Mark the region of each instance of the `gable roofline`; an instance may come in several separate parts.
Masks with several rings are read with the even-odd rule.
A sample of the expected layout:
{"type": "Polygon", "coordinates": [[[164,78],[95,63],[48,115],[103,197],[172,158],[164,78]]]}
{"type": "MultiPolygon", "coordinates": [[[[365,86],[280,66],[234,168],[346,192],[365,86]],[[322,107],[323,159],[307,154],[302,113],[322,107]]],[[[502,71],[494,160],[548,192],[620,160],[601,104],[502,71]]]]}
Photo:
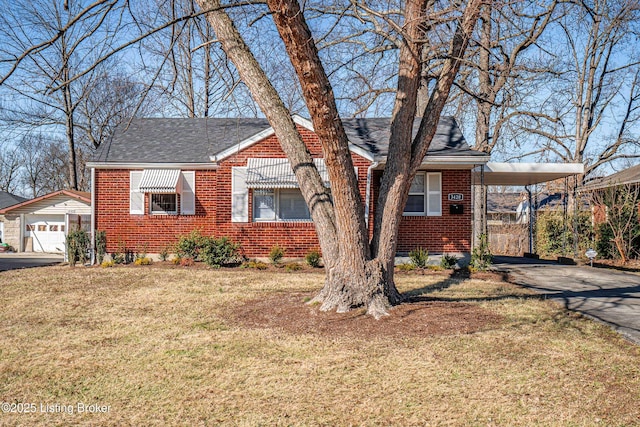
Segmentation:
{"type": "Polygon", "coordinates": [[[91,194],[86,192],[82,192],[73,190],[59,190],[54,192],[43,195],[8,207],[4,209],[0,210],[0,214],[6,214],[16,209],[22,208],[22,207],[45,200],[61,195],[65,195],[69,197],[86,203],[91,206],[91,194]]]}
{"type": "MultiPolygon", "coordinates": [[[[275,134],[275,131],[271,125],[268,128],[210,157],[210,161],[217,163],[243,150],[248,148],[257,143],[275,134]]],[[[295,113],[292,117],[294,123],[310,131],[315,132],[313,125],[311,121],[302,117],[295,113]]],[[[372,154],[365,150],[350,143],[349,144],[349,150],[354,153],[361,156],[370,161],[374,161],[372,154]]]]}

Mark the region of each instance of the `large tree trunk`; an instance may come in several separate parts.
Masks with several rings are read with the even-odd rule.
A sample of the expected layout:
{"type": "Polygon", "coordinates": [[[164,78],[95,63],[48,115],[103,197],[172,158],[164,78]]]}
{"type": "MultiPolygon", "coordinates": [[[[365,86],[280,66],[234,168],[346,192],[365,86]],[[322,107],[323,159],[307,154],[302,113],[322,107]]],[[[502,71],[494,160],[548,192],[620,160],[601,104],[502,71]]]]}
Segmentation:
{"type": "Polygon", "coordinates": [[[389,154],[375,218],[373,242],[369,244],[364,208],[359,192],[347,138],[337,108],[331,85],[320,60],[313,38],[297,0],[267,0],[273,18],[298,77],[316,133],[320,140],[332,187],[332,204],[307,151],[282,101],[217,0],[197,0],[202,8],[212,10],[206,15],[226,53],[236,66],[241,77],[273,127],[284,150],[291,162],[303,195],[310,208],[320,240],[327,273],[325,286],[315,300],[321,302],[323,310],[335,309],[341,312],[357,307],[366,307],[369,314],[377,318],[386,314],[390,304],[401,301],[393,280],[393,268],[399,226],[411,181],[424,157],[435,132],[440,115],[475,23],[480,0],[470,0],[451,45],[450,58],[445,60],[441,75],[431,96],[417,136],[412,140],[412,125],[416,115],[416,99],[420,75],[421,22],[428,0],[409,0],[405,16],[406,38],[401,54],[397,100],[394,110],[389,154]]]}

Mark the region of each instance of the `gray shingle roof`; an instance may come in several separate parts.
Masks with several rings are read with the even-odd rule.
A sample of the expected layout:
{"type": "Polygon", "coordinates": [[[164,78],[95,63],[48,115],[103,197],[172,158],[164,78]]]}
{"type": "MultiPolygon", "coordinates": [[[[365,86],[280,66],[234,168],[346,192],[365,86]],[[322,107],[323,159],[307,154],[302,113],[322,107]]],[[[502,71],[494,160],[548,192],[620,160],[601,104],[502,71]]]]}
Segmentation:
{"type": "Polygon", "coordinates": [[[0,191],[0,209],[2,209],[28,200],[28,199],[9,193],[5,191],[0,191]]]}
{"type": "MultiPolygon", "coordinates": [[[[207,163],[210,157],[249,138],[271,127],[266,119],[252,118],[151,118],[133,120],[128,127],[124,125],[117,129],[112,139],[101,146],[94,156],[94,162],[115,163],[207,163]]],[[[368,118],[366,119],[347,119],[343,121],[346,132],[352,144],[369,152],[376,158],[387,156],[390,118],[368,118]]],[[[453,118],[442,117],[429,151],[429,155],[460,155],[473,156],[486,154],[471,150],[453,118]]],[[[414,134],[419,124],[415,123],[414,134]]]]}
{"type": "Polygon", "coordinates": [[[583,188],[583,190],[590,190],[615,186],[629,184],[633,184],[640,183],[640,165],[636,165],[605,177],[595,179],[586,184],[583,188]]]}

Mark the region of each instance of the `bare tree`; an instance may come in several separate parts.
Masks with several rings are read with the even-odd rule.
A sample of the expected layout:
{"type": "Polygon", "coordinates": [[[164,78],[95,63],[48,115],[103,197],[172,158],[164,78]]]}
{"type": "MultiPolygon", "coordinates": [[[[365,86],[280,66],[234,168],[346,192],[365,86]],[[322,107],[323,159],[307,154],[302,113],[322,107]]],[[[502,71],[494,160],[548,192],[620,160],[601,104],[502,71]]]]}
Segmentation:
{"type": "Polygon", "coordinates": [[[632,53],[635,49],[637,26],[640,16],[640,6],[637,1],[629,0],[612,1],[596,0],[592,2],[562,3],[567,10],[555,33],[554,53],[557,57],[555,74],[560,77],[544,90],[548,97],[544,102],[538,93],[537,104],[542,107],[526,121],[525,130],[541,138],[542,146],[538,152],[548,155],[553,154],[562,161],[586,163],[585,177],[605,164],[619,159],[639,156],[638,139],[629,135],[633,123],[637,120],[639,94],[638,77],[638,57],[632,53]],[[617,128],[615,132],[607,133],[605,128],[617,128]]]}
{"type": "Polygon", "coordinates": [[[19,150],[13,146],[4,145],[0,147],[0,190],[12,193],[15,192],[18,187],[19,182],[19,171],[22,160],[21,161],[19,150]]]}
{"type": "Polygon", "coordinates": [[[17,126],[37,127],[41,126],[60,127],[63,131],[67,145],[68,161],[68,181],[64,187],[79,189],[79,176],[76,122],[78,106],[90,95],[94,77],[99,76],[99,66],[90,73],[82,74],[83,69],[109,47],[115,29],[108,18],[118,1],[100,1],[85,7],[78,2],[57,1],[36,1],[3,7],[0,24],[3,38],[6,42],[1,52],[4,61],[13,64],[1,80],[4,89],[13,91],[22,97],[22,101],[6,113],[5,119],[17,126]]]}
{"type": "Polygon", "coordinates": [[[432,10],[433,4],[427,1],[407,1],[403,24],[398,25],[403,42],[400,52],[398,87],[392,121],[389,151],[374,221],[374,236],[370,242],[347,139],[338,111],[332,89],[313,38],[299,5],[295,0],[268,0],[267,4],[297,75],[316,132],[321,142],[332,186],[332,201],[328,199],[320,177],[287,109],[263,70],[255,59],[233,22],[217,0],[197,0],[203,10],[210,10],[207,17],[223,47],[270,123],[291,163],[314,220],[327,266],[326,285],[316,299],[322,302],[322,309],[344,311],[363,305],[375,318],[385,314],[388,306],[401,300],[393,279],[393,266],[399,225],[411,182],[431,142],[443,107],[476,23],[481,1],[470,1],[459,17],[459,25],[450,43],[449,54],[443,65],[429,102],[423,112],[417,112],[417,95],[421,74],[421,49],[424,38],[424,20],[432,10]],[[411,129],[418,113],[422,118],[417,136],[413,139],[411,129]]]}
{"type": "MultiPolygon", "coordinates": [[[[626,264],[629,259],[638,255],[637,250],[640,245],[640,220],[639,216],[640,202],[640,186],[637,182],[629,184],[613,185],[607,187],[591,191],[592,203],[601,214],[597,219],[603,222],[611,236],[611,243],[617,252],[623,264],[626,264]]],[[[606,231],[601,227],[600,232],[606,231]]]]}

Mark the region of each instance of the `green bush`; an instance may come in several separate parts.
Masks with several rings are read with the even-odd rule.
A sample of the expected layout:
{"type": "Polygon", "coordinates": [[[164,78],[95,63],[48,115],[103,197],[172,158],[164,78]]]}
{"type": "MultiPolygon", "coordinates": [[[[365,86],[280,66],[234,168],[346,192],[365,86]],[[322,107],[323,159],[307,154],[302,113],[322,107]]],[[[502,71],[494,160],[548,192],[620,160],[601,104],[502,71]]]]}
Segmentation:
{"type": "Polygon", "coordinates": [[[440,265],[443,269],[450,269],[454,268],[458,261],[458,258],[453,255],[448,254],[444,253],[442,256],[441,260],[440,265]]]}
{"type": "Polygon", "coordinates": [[[320,252],[316,250],[312,250],[305,256],[305,260],[306,262],[310,267],[317,268],[320,266],[320,261],[321,257],[320,252]]]}
{"type": "Polygon", "coordinates": [[[285,266],[285,271],[288,272],[293,272],[301,270],[304,267],[298,263],[290,263],[285,266]]]}
{"type": "Polygon", "coordinates": [[[230,264],[238,261],[238,253],[239,245],[233,242],[225,236],[217,239],[211,237],[209,238],[201,238],[200,242],[201,246],[199,250],[200,259],[211,267],[218,268],[224,265],[230,264]]]}
{"type": "Polygon", "coordinates": [[[97,230],[95,234],[96,259],[98,264],[102,264],[106,253],[106,231],[97,230]]]}
{"type": "Polygon", "coordinates": [[[118,244],[118,247],[116,251],[111,254],[111,257],[115,264],[125,264],[127,261],[127,252],[125,244],[121,239],[118,244]]]}
{"type": "Polygon", "coordinates": [[[266,270],[269,266],[265,263],[260,261],[254,260],[250,260],[243,264],[242,263],[242,268],[248,268],[260,270],[266,270]]]}
{"type": "Polygon", "coordinates": [[[479,244],[472,250],[470,266],[473,270],[480,271],[485,271],[491,266],[493,257],[489,249],[488,240],[486,234],[481,234],[479,244]]]}
{"type": "Polygon", "coordinates": [[[180,236],[176,245],[176,253],[179,258],[190,258],[193,260],[198,260],[199,252],[202,246],[204,239],[199,230],[192,230],[189,234],[180,236]]]}
{"type": "Polygon", "coordinates": [[[580,212],[576,215],[569,215],[565,217],[561,212],[544,212],[538,214],[536,224],[536,249],[539,254],[550,256],[572,254],[577,245],[578,253],[583,253],[591,244],[593,233],[593,229],[589,212],[580,212]]]}
{"type": "Polygon", "coordinates": [[[427,265],[429,254],[428,250],[421,248],[417,248],[409,252],[409,257],[413,265],[417,268],[424,269],[427,265]]]}
{"type": "Polygon", "coordinates": [[[66,245],[68,261],[71,266],[75,266],[78,261],[82,264],[86,263],[89,258],[88,254],[90,246],[90,235],[83,230],[75,230],[68,233],[66,237],[66,245]]]}
{"type": "Polygon", "coordinates": [[[401,263],[395,266],[400,271],[411,271],[415,269],[415,267],[413,264],[409,263],[401,263]]]}
{"type": "Polygon", "coordinates": [[[170,247],[166,246],[160,251],[159,256],[160,260],[163,261],[167,261],[167,260],[169,257],[169,248],[170,247]]]}
{"type": "Polygon", "coordinates": [[[271,248],[269,255],[269,259],[273,265],[279,265],[281,261],[285,254],[285,249],[278,245],[276,245],[271,248]]]}

